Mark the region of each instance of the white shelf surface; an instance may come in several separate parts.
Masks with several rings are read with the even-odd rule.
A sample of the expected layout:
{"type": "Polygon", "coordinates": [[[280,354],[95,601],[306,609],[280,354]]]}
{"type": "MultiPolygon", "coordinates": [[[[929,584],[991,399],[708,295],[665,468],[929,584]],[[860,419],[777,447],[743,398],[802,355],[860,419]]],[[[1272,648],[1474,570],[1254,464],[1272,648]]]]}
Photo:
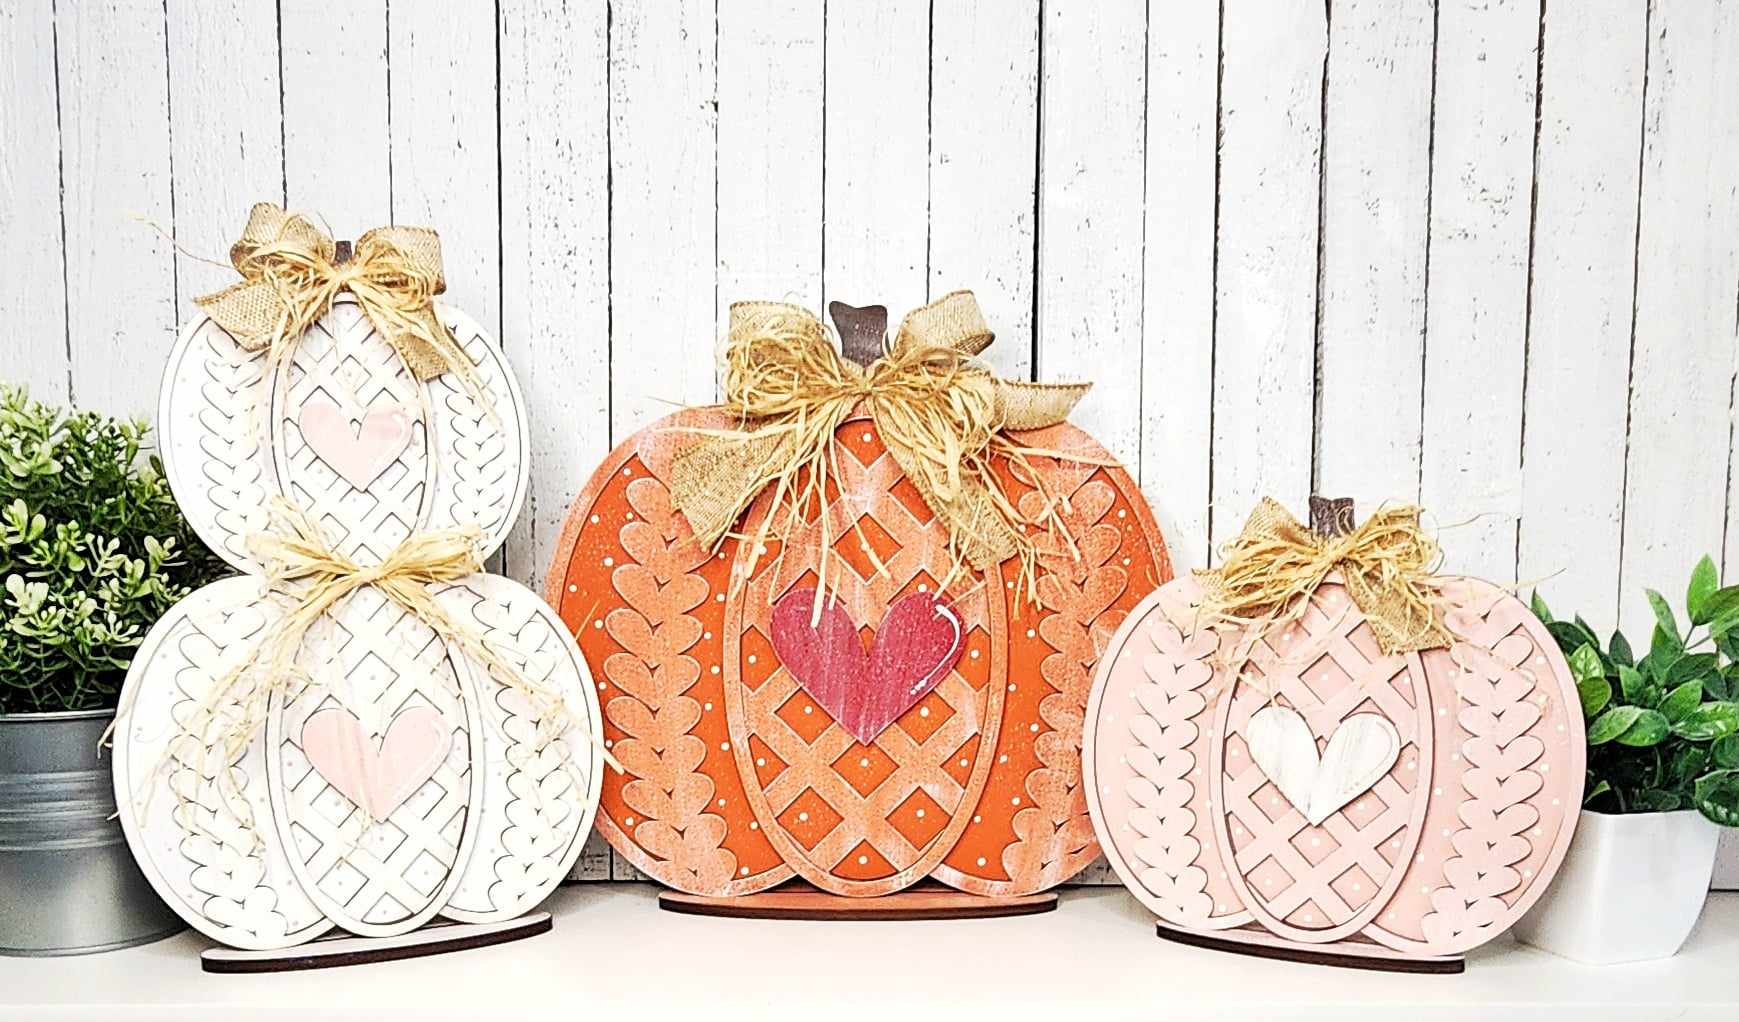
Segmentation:
{"type": "Polygon", "coordinates": [[[172,1020],[176,1022],[439,1019],[596,1020],[613,1015],[651,1020],[791,1019],[983,1020],[1239,1019],[1530,1020],[1734,1019],[1739,1002],[1739,894],[1715,894],[1687,948],[1674,959],[1616,967],[1585,967],[1503,939],[1471,955],[1462,976],[1430,976],[1377,973],[1270,961],[1176,945],[1155,938],[1151,916],[1120,888],[1069,889],[1056,912],[1022,918],[926,922],[805,922],[704,918],[661,912],[652,885],[588,884],[561,889],[547,906],[555,915],[554,931],[516,943],[407,961],[294,973],[214,976],[201,971],[198,954],[209,943],[192,932],[134,949],[87,957],[0,960],[0,1019],[172,1020]]]}

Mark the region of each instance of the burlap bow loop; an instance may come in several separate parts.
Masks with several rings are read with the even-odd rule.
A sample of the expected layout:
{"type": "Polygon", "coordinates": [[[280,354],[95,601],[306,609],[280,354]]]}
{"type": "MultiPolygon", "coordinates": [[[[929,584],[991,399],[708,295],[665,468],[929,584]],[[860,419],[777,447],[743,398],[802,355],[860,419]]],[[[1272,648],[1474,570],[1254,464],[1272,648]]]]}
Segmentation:
{"type": "Polygon", "coordinates": [[[377,331],[400,354],[417,379],[425,381],[451,371],[479,404],[489,406],[474,363],[439,318],[432,300],[445,289],[439,237],[431,228],[390,226],[369,230],[357,240],[351,259],[339,264],[336,243],[306,218],[269,203],[255,204],[242,235],[231,247],[230,259],[243,280],[194,300],[246,350],[267,352],[272,365],[278,364],[313,323],[326,313],[340,292],[350,292],[377,331]]]}
{"type": "Polygon", "coordinates": [[[1237,537],[1224,550],[1219,568],[1196,572],[1204,591],[1204,611],[1210,618],[1257,626],[1257,631],[1297,618],[1331,572],[1337,572],[1351,599],[1366,618],[1383,653],[1391,654],[1443,647],[1450,641],[1436,610],[1432,575],[1440,558],[1439,547],[1419,528],[1421,509],[1410,505],[1383,507],[1355,529],[1340,535],[1324,535],[1304,525],[1271,498],[1263,498],[1237,537]]]}
{"type": "Polygon", "coordinates": [[[910,313],[878,360],[863,368],[841,356],[818,317],[793,304],[754,302],[733,304],[724,361],[724,407],[738,418],[737,429],[701,431],[672,464],[671,496],[704,547],[715,549],[756,496],[771,488],[775,513],[794,515],[826,493],[834,433],[861,405],[873,419],[890,454],[946,528],[959,558],[981,573],[1017,554],[1031,556],[1034,544],[1022,527],[1026,522],[1003,493],[990,467],[994,451],[1020,461],[1023,450],[1002,434],[1062,423],[1088,385],[1048,385],[1002,380],[978,356],[994,339],[971,292],[957,291],[910,313]]]}

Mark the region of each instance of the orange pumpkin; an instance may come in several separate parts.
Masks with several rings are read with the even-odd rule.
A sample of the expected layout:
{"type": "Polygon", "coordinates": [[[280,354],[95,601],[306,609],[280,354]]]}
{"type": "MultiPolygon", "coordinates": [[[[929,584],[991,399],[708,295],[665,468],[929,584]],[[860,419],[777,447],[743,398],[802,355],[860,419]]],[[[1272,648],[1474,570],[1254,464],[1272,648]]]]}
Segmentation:
{"type": "MultiPolygon", "coordinates": [[[[728,538],[716,554],[701,550],[666,486],[674,457],[700,428],[726,428],[732,421],[717,409],[681,411],[629,438],[606,458],[572,508],[550,572],[548,596],[577,637],[599,686],[607,743],[626,771],[607,773],[598,824],[610,843],[641,871],[678,890],[705,895],[749,895],[797,876],[826,891],[849,896],[886,895],[930,875],[960,890],[987,895],[1031,894],[1068,879],[1099,854],[1081,782],[1081,729],[1097,658],[1128,611],[1172,574],[1158,528],[1134,481],[1085,434],[1067,424],[1011,435],[1017,443],[1065,456],[1030,459],[1047,493],[1068,497],[1063,516],[1076,551],[1043,536],[1034,594],[1020,595],[1014,558],[992,577],[957,579],[940,598],[959,618],[960,657],[935,686],[867,743],[853,736],[799,682],[775,651],[768,620],[779,599],[815,587],[825,552],[826,580],[870,648],[891,603],[916,592],[935,594],[951,563],[947,533],[900,470],[861,406],[833,435],[839,475],[826,503],[831,551],[824,551],[818,514],[750,559],[747,541],[728,538]]],[[[1039,493],[998,463],[1003,492],[1026,514],[1036,512],[1039,493]]],[[[772,501],[763,492],[734,533],[752,536],[772,501]]]]}

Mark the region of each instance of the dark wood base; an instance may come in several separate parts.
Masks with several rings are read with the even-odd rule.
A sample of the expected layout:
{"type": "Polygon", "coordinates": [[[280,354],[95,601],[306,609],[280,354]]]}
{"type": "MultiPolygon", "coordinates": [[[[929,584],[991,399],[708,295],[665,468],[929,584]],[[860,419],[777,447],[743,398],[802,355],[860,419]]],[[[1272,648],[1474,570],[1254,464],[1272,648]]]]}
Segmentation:
{"type": "Polygon", "coordinates": [[[686,914],[744,918],[810,920],[913,920],[991,918],[1052,912],[1058,902],[1055,892],[1009,897],[987,897],[963,892],[928,879],[902,891],[883,896],[860,898],[846,897],[825,892],[798,880],[759,894],[730,897],[710,897],[665,890],[658,898],[662,910],[686,914]]]}
{"type": "Polygon", "coordinates": [[[1357,942],[1344,942],[1322,945],[1320,950],[1251,931],[1228,930],[1212,936],[1198,932],[1177,930],[1158,923],[1155,930],[1161,939],[1191,946],[1264,958],[1344,968],[1417,974],[1459,974],[1465,971],[1465,959],[1461,956],[1431,957],[1408,957],[1380,945],[1357,942]]]}
{"type": "Polygon", "coordinates": [[[267,950],[246,950],[223,947],[208,949],[201,956],[203,970],[212,973],[261,973],[329,968],[433,955],[510,942],[550,931],[553,923],[548,911],[537,911],[509,921],[490,923],[435,923],[406,934],[392,937],[367,937],[344,935],[323,938],[290,948],[267,950]]]}

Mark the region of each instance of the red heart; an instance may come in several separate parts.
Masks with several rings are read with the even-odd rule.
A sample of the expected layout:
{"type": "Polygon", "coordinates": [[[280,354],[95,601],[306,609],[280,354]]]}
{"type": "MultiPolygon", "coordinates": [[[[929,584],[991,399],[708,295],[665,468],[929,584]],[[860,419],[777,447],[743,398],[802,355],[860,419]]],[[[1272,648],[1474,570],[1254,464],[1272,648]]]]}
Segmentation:
{"type": "Polygon", "coordinates": [[[787,671],[850,733],[866,745],[935,686],[959,658],[964,642],[960,619],[952,609],[928,593],[912,593],[891,604],[866,655],[856,627],[836,599],[823,601],[818,622],[811,624],[818,594],[813,588],[790,592],[775,605],[771,619],[772,644],[787,671]]]}

